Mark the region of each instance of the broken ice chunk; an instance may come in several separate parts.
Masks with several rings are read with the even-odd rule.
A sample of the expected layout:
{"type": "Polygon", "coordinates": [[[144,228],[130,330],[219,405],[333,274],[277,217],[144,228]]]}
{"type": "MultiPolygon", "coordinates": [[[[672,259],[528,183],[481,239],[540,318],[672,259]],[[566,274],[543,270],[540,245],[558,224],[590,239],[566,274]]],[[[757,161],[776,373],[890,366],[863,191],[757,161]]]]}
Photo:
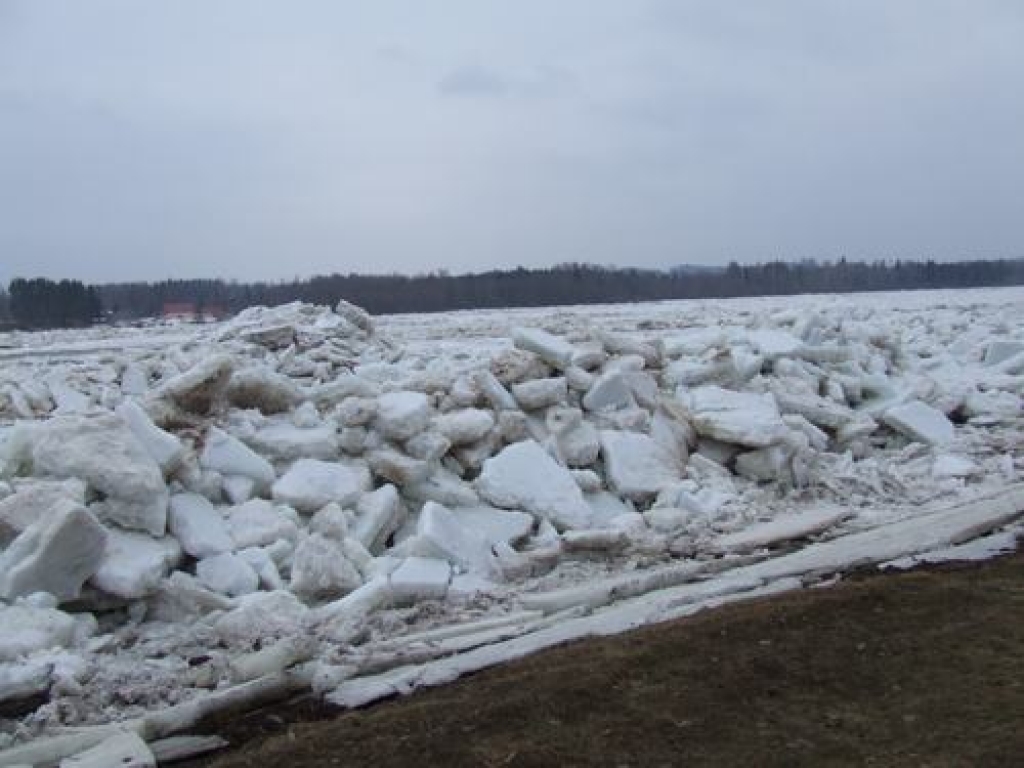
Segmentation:
{"type": "Polygon", "coordinates": [[[559,370],[563,370],[571,364],[576,350],[570,343],[541,329],[531,328],[516,328],[513,333],[513,339],[516,347],[535,353],[546,362],[559,370]]]}
{"type": "Polygon", "coordinates": [[[444,598],[451,580],[451,565],[444,559],[417,557],[413,556],[405,559],[390,575],[390,584],[394,599],[398,604],[413,603],[421,600],[440,599],[444,598]]]}
{"type": "Polygon", "coordinates": [[[433,502],[427,502],[421,511],[414,539],[409,542],[409,553],[429,557],[440,557],[467,571],[486,576],[498,572],[491,548],[491,543],[480,533],[462,524],[449,509],[433,502]]]}
{"type": "Polygon", "coordinates": [[[495,456],[484,462],[482,472],[475,484],[481,495],[494,505],[505,508],[519,508],[549,520],[561,528],[584,528],[588,526],[591,513],[572,474],[559,464],[535,441],[530,440],[508,446],[495,456]]]}
{"type": "Polygon", "coordinates": [[[681,469],[675,456],[667,449],[649,436],[633,432],[610,430],[601,430],[600,435],[601,452],[604,459],[609,485],[623,497],[640,502],[656,495],[663,487],[679,480],[681,469]]]}
{"type": "Polygon", "coordinates": [[[952,441],[954,434],[954,426],[942,412],[920,401],[916,400],[890,408],[884,414],[882,419],[887,425],[917,441],[934,445],[941,445],[952,441]]]}
{"type": "Polygon", "coordinates": [[[32,458],[36,473],[62,478],[75,477],[83,479],[92,488],[105,495],[103,515],[124,527],[143,530],[157,536],[165,532],[168,494],[160,467],[140,444],[121,417],[111,413],[91,418],[62,417],[51,420],[37,430],[32,448],[32,458]]]}
{"type": "Polygon", "coordinates": [[[177,566],[182,560],[182,550],[177,540],[170,538],[155,539],[144,534],[112,529],[108,531],[107,543],[102,560],[91,581],[96,587],[109,594],[128,599],[141,598],[155,591],[173,567],[177,566]]]}
{"type": "Polygon", "coordinates": [[[300,512],[312,513],[329,503],[334,502],[347,507],[356,502],[361,495],[371,488],[371,480],[369,470],[365,465],[357,463],[344,464],[310,459],[298,459],[282,477],[273,484],[272,493],[274,500],[291,506],[300,512]]]}
{"type": "Polygon", "coordinates": [[[375,423],[382,435],[388,439],[400,441],[408,440],[427,428],[430,418],[430,406],[428,396],[420,392],[400,391],[381,395],[378,399],[378,411],[375,423]]]}
{"type": "Polygon", "coordinates": [[[343,543],[325,537],[319,534],[312,534],[301,541],[296,549],[293,557],[290,588],[293,592],[312,598],[338,597],[356,589],[364,582],[358,568],[348,559],[343,543]]]}
{"type": "Polygon", "coordinates": [[[79,595],[82,584],[99,568],[105,552],[107,533],[94,516],[78,503],[62,498],[47,514],[26,528],[0,555],[0,596],[7,599],[40,591],[47,591],[62,601],[72,599],[79,595]]]}
{"type": "Polygon", "coordinates": [[[690,391],[681,390],[676,394],[689,413],[692,424],[698,433],[723,441],[756,448],[763,447],[782,441],[789,431],[782,419],[774,398],[770,393],[759,394],[726,390],[715,385],[706,385],[690,391]]]}
{"type": "Polygon", "coordinates": [[[235,547],[222,516],[205,497],[192,493],[172,495],[170,503],[169,526],[170,532],[179,542],[186,553],[197,559],[228,552],[235,547]]]}
{"type": "Polygon", "coordinates": [[[240,441],[217,427],[210,427],[206,436],[204,448],[200,456],[200,465],[205,469],[215,470],[225,475],[237,475],[251,478],[260,487],[268,487],[274,482],[275,474],[273,467],[269,462],[240,441]]]}
{"type": "Polygon", "coordinates": [[[196,566],[196,574],[200,582],[209,589],[230,596],[240,596],[257,591],[259,584],[259,576],[246,559],[232,553],[225,552],[199,561],[196,566]]]}
{"type": "Polygon", "coordinates": [[[298,527],[293,517],[295,513],[287,507],[279,507],[268,501],[260,499],[255,499],[229,509],[227,518],[228,528],[237,548],[271,545],[280,539],[296,540],[298,532],[298,527]]]}

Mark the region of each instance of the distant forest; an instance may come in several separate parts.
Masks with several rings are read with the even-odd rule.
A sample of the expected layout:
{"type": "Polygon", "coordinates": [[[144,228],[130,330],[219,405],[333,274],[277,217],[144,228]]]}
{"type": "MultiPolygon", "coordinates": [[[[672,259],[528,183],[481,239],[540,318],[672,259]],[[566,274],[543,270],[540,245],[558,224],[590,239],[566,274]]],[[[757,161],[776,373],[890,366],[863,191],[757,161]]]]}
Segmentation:
{"type": "Polygon", "coordinates": [[[461,275],[438,272],[417,276],[337,274],[273,283],[245,283],[215,279],[175,280],[84,286],[77,281],[13,280],[7,292],[0,289],[0,322],[26,329],[83,325],[100,319],[128,321],[174,313],[201,316],[231,314],[253,305],[276,305],[296,300],[331,305],[343,298],[377,314],[470,309],[648,301],[652,300],[946,288],[993,287],[1024,284],[1024,259],[950,262],[904,261],[851,262],[844,259],[837,262],[773,262],[748,265],[733,263],[724,268],[685,267],[663,270],[605,267],[573,263],[545,269],[516,269],[461,275]]]}

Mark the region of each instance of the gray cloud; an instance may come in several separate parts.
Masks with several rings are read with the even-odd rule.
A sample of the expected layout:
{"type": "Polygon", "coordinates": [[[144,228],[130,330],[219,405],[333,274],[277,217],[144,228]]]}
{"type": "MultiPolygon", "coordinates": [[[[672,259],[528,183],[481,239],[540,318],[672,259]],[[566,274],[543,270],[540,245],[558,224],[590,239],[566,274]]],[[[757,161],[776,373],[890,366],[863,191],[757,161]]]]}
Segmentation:
{"type": "Polygon", "coordinates": [[[439,90],[443,95],[476,97],[481,96],[488,97],[503,96],[507,94],[510,88],[509,83],[498,73],[490,69],[477,65],[463,65],[452,70],[442,77],[438,85],[439,90]]]}
{"type": "Polygon", "coordinates": [[[328,271],[458,271],[575,260],[648,266],[789,256],[1016,256],[1024,252],[1024,142],[1021,138],[1024,6],[1008,0],[783,0],[768,6],[689,0],[524,2],[515,4],[454,0],[441,15],[406,0],[386,0],[366,8],[315,0],[286,6],[270,0],[141,4],[128,0],[0,0],[0,281],[22,273],[102,280],[197,275],[271,279],[328,271]]]}

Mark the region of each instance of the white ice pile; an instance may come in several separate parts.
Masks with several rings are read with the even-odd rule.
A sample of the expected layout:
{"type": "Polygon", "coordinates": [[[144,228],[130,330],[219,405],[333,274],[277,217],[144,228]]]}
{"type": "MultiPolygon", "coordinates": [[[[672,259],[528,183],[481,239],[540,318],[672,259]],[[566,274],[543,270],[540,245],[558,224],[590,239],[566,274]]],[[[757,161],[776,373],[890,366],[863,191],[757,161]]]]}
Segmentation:
{"type": "Polygon", "coordinates": [[[84,766],[117,754],[152,765],[149,743],[190,727],[206,712],[310,688],[348,706],[436,682],[573,637],[614,632],[730,600],[785,589],[868,562],[919,558],[1012,525],[1024,510],[1019,474],[1024,376],[1021,292],[950,296],[812,298],[378,318],[342,301],[335,310],[301,304],[251,309],[222,324],[84,333],[81,338],[15,334],[0,348],[0,704],[11,716],[0,732],[0,765],[56,762],[73,755],[84,766]],[[89,725],[71,735],[49,735],[67,725],[89,725]]]}

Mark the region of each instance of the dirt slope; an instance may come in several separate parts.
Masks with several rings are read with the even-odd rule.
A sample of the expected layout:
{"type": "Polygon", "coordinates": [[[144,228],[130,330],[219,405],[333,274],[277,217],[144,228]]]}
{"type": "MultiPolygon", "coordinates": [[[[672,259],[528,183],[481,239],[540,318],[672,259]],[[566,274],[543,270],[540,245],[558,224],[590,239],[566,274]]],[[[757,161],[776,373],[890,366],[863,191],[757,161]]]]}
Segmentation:
{"type": "Polygon", "coordinates": [[[415,696],[340,715],[306,701],[210,726],[239,747],[190,766],[416,766],[821,766],[1024,766],[1024,556],[1017,555],[980,566],[961,566],[899,575],[865,576],[835,586],[727,608],[606,640],[576,643],[415,696]]]}

